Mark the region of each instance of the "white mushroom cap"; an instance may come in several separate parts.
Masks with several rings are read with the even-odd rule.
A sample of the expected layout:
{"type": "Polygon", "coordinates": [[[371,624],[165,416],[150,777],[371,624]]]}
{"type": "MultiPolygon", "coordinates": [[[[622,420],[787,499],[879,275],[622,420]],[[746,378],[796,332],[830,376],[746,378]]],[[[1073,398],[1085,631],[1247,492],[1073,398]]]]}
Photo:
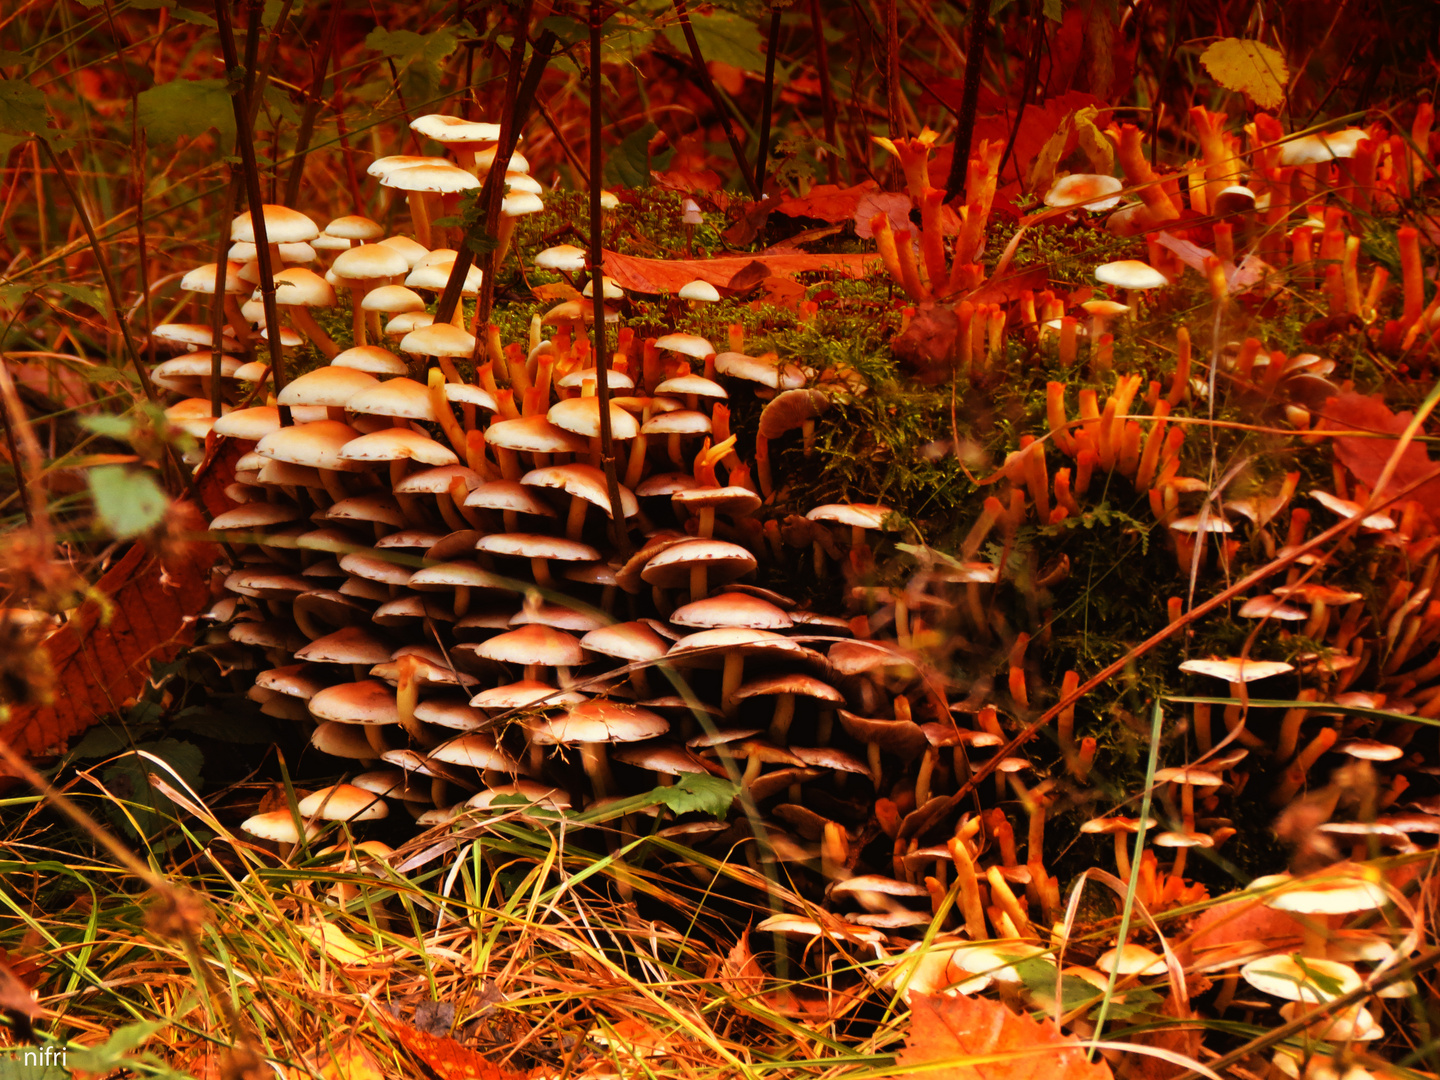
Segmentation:
{"type": "Polygon", "coordinates": [[[700,302],[717,302],[722,298],[714,285],[707,281],[696,279],[685,284],[679,291],[678,296],[686,300],[700,302]]]}
{"type": "Polygon", "coordinates": [[[1107,174],[1069,174],[1057,180],[1044,197],[1045,205],[1053,207],[1081,207],[1092,212],[1102,212],[1118,205],[1123,186],[1120,180],[1107,174]]]}
{"type": "Polygon", "coordinates": [[[1346,965],[1313,957],[1301,957],[1281,954],[1262,958],[1246,963],[1240,970],[1242,978],[1253,987],[1274,997],[1316,1004],[1341,996],[1360,987],[1361,981],[1354,969],[1346,965]],[[1337,989],[1327,990],[1313,979],[1316,974],[1339,985],[1337,989]]]}
{"type": "Polygon", "coordinates": [[[1094,272],[1095,278],[1103,284],[1111,285],[1131,291],[1145,290],[1166,286],[1170,281],[1161,273],[1148,264],[1138,260],[1120,260],[1100,265],[1094,272]]]}

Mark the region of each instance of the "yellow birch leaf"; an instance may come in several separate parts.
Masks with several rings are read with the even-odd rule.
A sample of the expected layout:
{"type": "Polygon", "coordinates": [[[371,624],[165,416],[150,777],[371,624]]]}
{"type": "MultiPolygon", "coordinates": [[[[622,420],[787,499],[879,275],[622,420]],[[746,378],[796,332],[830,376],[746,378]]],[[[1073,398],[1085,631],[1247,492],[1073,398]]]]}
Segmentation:
{"type": "Polygon", "coordinates": [[[1289,74],[1284,56],[1276,49],[1259,41],[1235,38],[1224,38],[1210,45],[1199,58],[1212,78],[1229,90],[1247,95],[1261,108],[1272,109],[1279,107],[1283,101],[1289,74]]]}

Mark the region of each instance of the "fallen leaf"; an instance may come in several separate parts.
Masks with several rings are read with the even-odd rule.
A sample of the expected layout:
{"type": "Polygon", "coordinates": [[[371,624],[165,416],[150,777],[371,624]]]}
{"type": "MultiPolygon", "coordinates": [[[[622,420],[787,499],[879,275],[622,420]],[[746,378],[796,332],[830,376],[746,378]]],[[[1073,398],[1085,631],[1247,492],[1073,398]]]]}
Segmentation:
{"type": "Polygon", "coordinates": [[[844,188],[831,184],[818,184],[812,187],[806,196],[796,198],[784,197],[772,208],[772,212],[791,217],[809,218],[834,224],[855,219],[857,209],[864,198],[878,192],[878,185],[872,180],[867,180],[860,184],[844,188]]]}
{"type": "Polygon", "coordinates": [[[748,292],[759,285],[772,276],[769,267],[762,262],[752,259],[750,263],[740,269],[728,282],[727,287],[739,295],[748,292]]]}
{"type": "MultiPolygon", "coordinates": [[[[211,603],[210,574],[221,552],[216,544],[199,541],[165,546],[160,555],[144,544],[134,544],[94,586],[95,599],[87,599],[65,625],[41,642],[54,678],[53,701],[10,705],[4,734],[12,747],[29,758],[59,754],[68,741],[105,717],[115,715],[126,700],[138,697],[148,677],[150,663],[170,661],[193,637],[193,618],[211,603]]],[[[195,492],[209,517],[235,507],[224,490],[234,479],[234,462],[254,444],[233,440],[211,441],[208,455],[194,478],[195,492]]]]}
{"type": "MultiPolygon", "coordinates": [[[[1143,1032],[1134,1037],[1134,1043],[1169,1052],[1165,1057],[1147,1053],[1127,1053],[1121,1057],[1121,1072],[1123,1080],[1170,1080],[1188,1071],[1184,1065],[1167,1055],[1177,1055],[1193,1060],[1198,1057],[1201,1043],[1201,1032],[1195,1027],[1181,1023],[1171,1023],[1143,1032]]],[[[1181,1022],[1190,1018],[1182,1005],[1178,1004],[1173,994],[1166,997],[1159,1007],[1153,1010],[1153,1014],[1181,1022]]]]}
{"type": "Polygon", "coordinates": [[[1289,74],[1284,56],[1276,49],[1259,41],[1231,37],[1222,39],[1209,46],[1200,56],[1201,63],[1216,81],[1227,89],[1247,95],[1262,109],[1275,109],[1283,102],[1289,74]]]}
{"type": "Polygon", "coordinates": [[[318,1067],[318,1074],[325,1080],[384,1080],[386,1074],[373,1054],[357,1039],[352,1037],[339,1044],[331,1047],[318,1067]]]}
{"type": "Polygon", "coordinates": [[[739,940],[722,961],[720,980],[730,994],[737,998],[749,998],[761,993],[765,982],[764,973],[749,947],[748,930],[743,932],[739,940]]]}
{"type": "Polygon", "coordinates": [[[520,1071],[501,1067],[474,1050],[464,1046],[452,1037],[433,1035],[396,1019],[381,1011],[377,1014],[384,1020],[389,1031],[413,1057],[419,1060],[429,1072],[440,1080],[521,1080],[526,1075],[520,1071]]]}
{"type": "MultiPolygon", "coordinates": [[[[1326,400],[1316,430],[1353,430],[1398,436],[1413,418],[1410,412],[1392,413],[1380,398],[1351,393],[1345,393],[1326,400]]],[[[1418,502],[1420,513],[1433,520],[1432,507],[1440,506],[1440,465],[1431,460],[1423,444],[1412,441],[1401,456],[1385,492],[1390,492],[1420,484],[1404,498],[1418,502]]],[[[1336,457],[1360,481],[1373,491],[1398,444],[1398,439],[1355,436],[1337,436],[1333,440],[1336,457]]]]}
{"type": "Polygon", "coordinates": [[[362,964],[371,959],[371,952],[349,937],[335,925],[327,922],[323,922],[313,926],[296,926],[297,933],[325,953],[332,962],[343,964],[362,964]]]}
{"type": "Polygon", "coordinates": [[[979,998],[914,994],[911,999],[911,1025],[904,1050],[897,1056],[898,1077],[911,1077],[915,1080],[1111,1080],[1111,1071],[1103,1061],[1087,1062],[1084,1049],[1075,1037],[1063,1035],[1052,1020],[1039,1021],[1013,1013],[1000,1002],[979,998]]]}
{"type": "Polygon", "coordinates": [[[694,260],[665,260],[634,257],[607,250],[604,254],[604,271],[624,290],[647,293],[674,293],[691,280],[705,280],[719,288],[730,288],[730,282],[738,273],[758,263],[773,275],[789,277],[805,272],[831,272],[850,277],[864,276],[872,267],[880,265],[880,256],[873,254],[797,254],[744,256],[694,260]]]}
{"type": "Polygon", "coordinates": [[[947,379],[951,374],[959,329],[959,320],[952,306],[924,303],[904,331],[891,341],[892,352],[899,361],[911,367],[925,381],[934,383],[947,379]]]}

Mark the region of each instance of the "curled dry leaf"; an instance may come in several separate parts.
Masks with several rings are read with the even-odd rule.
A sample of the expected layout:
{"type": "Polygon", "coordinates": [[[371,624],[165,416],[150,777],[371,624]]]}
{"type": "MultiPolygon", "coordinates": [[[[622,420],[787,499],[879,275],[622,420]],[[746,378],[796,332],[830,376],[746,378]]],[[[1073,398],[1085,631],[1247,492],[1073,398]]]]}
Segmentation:
{"type": "Polygon", "coordinates": [[[911,1025],[905,1048],[897,1057],[898,1077],[929,1080],[1112,1080],[1111,1070],[1103,1061],[1087,1062],[1084,1049],[1075,1037],[1063,1035],[1052,1020],[1039,1021],[1013,1013],[1000,1002],[982,998],[913,994],[911,1025]]]}

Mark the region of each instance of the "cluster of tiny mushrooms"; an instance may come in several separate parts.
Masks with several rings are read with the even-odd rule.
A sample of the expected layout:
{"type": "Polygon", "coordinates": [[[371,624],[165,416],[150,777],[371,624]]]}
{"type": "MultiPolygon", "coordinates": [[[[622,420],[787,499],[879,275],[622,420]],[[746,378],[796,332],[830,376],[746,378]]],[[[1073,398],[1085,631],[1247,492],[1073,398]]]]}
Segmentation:
{"type": "MultiPolygon", "coordinates": [[[[622,326],[608,379],[619,488],[615,502],[601,467],[595,363],[583,328],[594,307],[569,301],[532,320],[529,343],[502,345],[494,328],[434,322],[425,297],[443,290],[456,255],[440,222],[488,171],[499,126],[430,115],[412,125],[449,156],[379,158],[368,172],[408,199],[414,238],[349,215],[320,229],[303,213],[273,205],[263,211],[283,326],[276,341],[259,302],[251,215],[235,219],[228,263],[186,273],[183,289],[224,296],[223,397],[248,401],[267,394],[268,363],[238,359],[257,334],[278,352],[309,342],[328,360],[266,400],[211,415],[211,328],[167,323],[153,337],[178,353],[153,369],[153,381],[185,398],[166,412],[184,430],[249,442],[228,492],[236,505],[211,523],[235,551],[209,645],[238,666],[268,660],[251,693],[266,714],[313,724],[312,746],[352,765],[353,775],[298,804],[245,821],[247,833],[284,844],[317,834],[323,821],[363,822],[401,806],[427,827],[527,801],[535,813],[575,810],[700,773],[736,780],[763,820],[656,821],[660,834],[818,881],[827,902],[761,922],[763,929],[874,949],[901,990],[1030,993],[1016,966],[1025,957],[1055,964],[1063,912],[1058,880],[1043,865],[1045,816],[1064,775],[1083,783],[1097,755],[1095,738],[1074,738],[1074,700],[1057,715],[1062,776],[1046,776],[1014,750],[1003,716],[1030,717],[1029,633],[1011,628],[993,600],[1007,561],[976,561],[985,540],[1081,514],[1089,491],[1117,474],[1144,492],[1182,571],[1233,558],[1247,529],[1271,556],[1303,545],[1313,513],[1360,521],[1343,543],[1376,559],[1399,549],[1420,569],[1377,601],[1323,583],[1328,555],[1308,552],[1233,612],[1321,646],[1287,660],[1188,659],[1181,670],[1228,689],[1215,726],[1210,703],[1192,706],[1192,762],[1155,775],[1166,824],[1117,813],[1090,820],[1081,831],[1114,836],[1115,871],[1152,911],[1204,894],[1184,878],[1189,850],[1214,851],[1236,832],[1217,796],[1241,791],[1257,758],[1274,771],[1276,804],[1320,783],[1315,764],[1348,755],[1375,790],[1354,821],[1319,820],[1333,843],[1406,852],[1440,829],[1439,805],[1402,805],[1416,716],[1440,714],[1440,658],[1405,670],[1440,638],[1440,606],[1431,601],[1440,544],[1416,503],[1364,515],[1369,493],[1335,468],[1336,489],[1296,506],[1298,472],[1274,489],[1231,499],[1179,471],[1185,432],[1169,412],[1213,391],[1194,371],[1182,328],[1170,386],[1111,371],[1113,333],[1186,271],[1163,230],[1184,208],[1213,219],[1214,248],[1200,266],[1220,303],[1240,270],[1317,265],[1313,280],[1332,310],[1375,323],[1385,268],[1362,289],[1344,201],[1363,207],[1406,196],[1422,174],[1428,106],[1411,141],[1357,128],[1287,141],[1265,113],[1246,126],[1247,151],[1219,113],[1191,110],[1203,158],[1167,177],[1154,174],[1131,125],[1109,131],[1126,176],[1067,174],[1048,190],[1048,216],[1109,211],[1112,232],[1147,236],[1150,259],[1100,265],[1093,297],[1024,292],[1011,304],[959,302],[955,366],[980,381],[1000,366],[1008,334],[1027,337],[1114,387],[1102,407],[1095,388],[1078,391],[1078,421],[1067,414],[1066,383],[1049,383],[1048,433],[1009,455],[958,558],[927,563],[905,589],[868,584],[873,551],[902,520],[883,504],[827,504],[781,522],[763,514],[784,477],[771,477],[770,443],[809,446],[828,397],[804,362],[746,354],[743,330],[732,326],[724,351],[686,332],[640,341],[622,326]],[[750,579],[788,546],[813,548],[816,574],[844,573],[854,618],[814,612],[750,579]],[[958,700],[936,684],[926,645],[946,636],[1008,648],[1007,688],[958,700]],[[1246,729],[1250,684],[1279,677],[1302,683],[1272,743],[1246,729]],[[977,769],[1028,815],[1023,859],[1005,810],[966,811],[977,769]],[[739,446],[727,403],[735,393],[765,400],[754,446],[739,446]],[[337,290],[350,294],[352,341],[342,349],[309,312],[337,305],[337,290]],[[950,914],[924,949],[903,948],[943,907],[950,914]],[[615,550],[617,512],[634,550],[615,550]],[[483,359],[468,383],[455,363],[483,359]],[[1132,860],[1136,832],[1150,843],[1132,860]]],[[[1188,957],[1190,971],[1239,977],[1295,1012],[1360,984],[1360,965],[1389,965],[1414,931],[1343,931],[1328,921],[1395,903],[1375,877],[1343,863],[1318,882],[1280,877],[1254,883],[1260,902],[1297,915],[1295,954],[1242,955],[1237,946],[1188,957]]],[[[880,142],[902,162],[919,220],[914,236],[877,217],[874,235],[888,271],[918,305],[975,290],[1001,146],[980,143],[949,253],[925,136],[880,142]]],[[[1331,360],[1269,352],[1251,338],[1221,350],[1227,383],[1283,401],[1284,421],[1314,442],[1309,408],[1334,390],[1331,360]]],[[[1436,303],[1424,307],[1417,233],[1401,229],[1404,313],[1375,330],[1391,346],[1423,351],[1439,331],[1436,303]]],[[[1168,958],[1128,943],[1083,966],[1056,969],[1097,986],[1165,973],[1168,958]]],[[[509,161],[499,241],[503,253],[517,217],[541,209],[541,189],[518,152],[509,161]]],[[[1377,1038],[1378,1021],[1358,1004],[1310,1030],[1331,1042],[1377,1038]]],[[[532,256],[537,268],[591,274],[584,251],[560,245],[532,256]]],[[[719,298],[700,281],[681,294],[697,304],[719,298]]],[[[1058,694],[1070,700],[1080,677],[1068,672],[1058,694]]]]}

